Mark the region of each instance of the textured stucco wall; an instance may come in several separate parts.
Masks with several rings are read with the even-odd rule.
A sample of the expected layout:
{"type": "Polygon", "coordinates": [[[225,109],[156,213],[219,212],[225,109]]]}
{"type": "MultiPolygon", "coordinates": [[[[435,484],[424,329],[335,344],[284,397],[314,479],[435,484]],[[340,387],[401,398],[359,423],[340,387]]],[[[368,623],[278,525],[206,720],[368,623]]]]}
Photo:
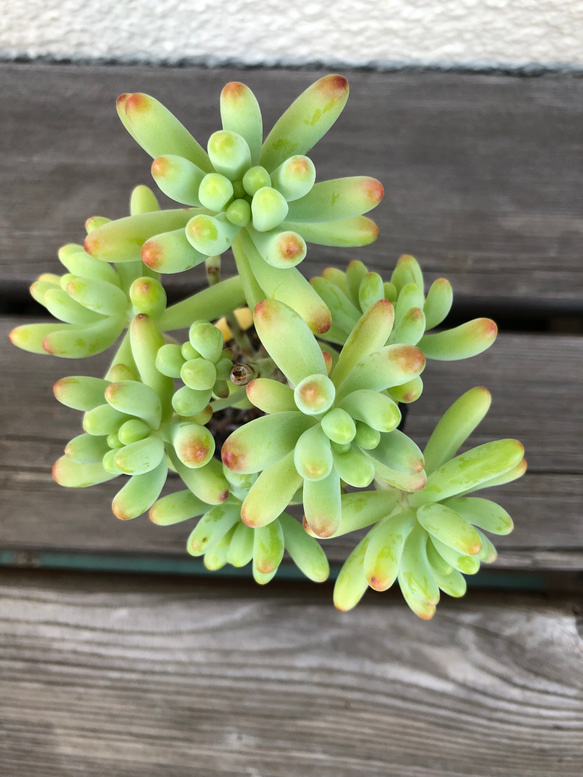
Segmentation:
{"type": "Polygon", "coordinates": [[[580,67],[583,63],[583,0],[333,0],[215,0],[93,0],[4,0],[0,17],[0,56],[7,59],[19,56],[85,59],[106,59],[174,62],[185,59],[214,65],[229,62],[264,64],[341,63],[351,65],[441,65],[521,67],[530,65],[580,67]]]}

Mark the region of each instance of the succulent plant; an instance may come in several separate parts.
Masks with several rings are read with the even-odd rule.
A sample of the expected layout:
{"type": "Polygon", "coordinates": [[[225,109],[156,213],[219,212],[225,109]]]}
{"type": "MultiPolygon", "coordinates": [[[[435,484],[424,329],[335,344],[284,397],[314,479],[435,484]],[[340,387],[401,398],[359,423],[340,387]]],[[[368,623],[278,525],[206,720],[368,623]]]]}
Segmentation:
{"type": "Polygon", "coordinates": [[[91,256],[108,261],[142,261],[156,272],[173,273],[192,268],[232,247],[248,301],[257,302],[266,295],[278,297],[281,285],[292,287],[282,293],[287,304],[296,303],[314,331],[325,331],[329,325],[329,312],[295,268],[306,256],[306,242],[332,246],[364,246],[378,237],[377,225],[363,215],[380,203],[384,189],[378,180],[363,176],[316,182],[315,164],[305,155],[334,124],[348,99],[348,83],[342,75],[328,75],[318,80],[295,100],[262,143],[263,124],[259,104],[249,87],[233,81],[223,88],[220,100],[222,128],[210,136],[206,152],[176,117],[155,98],[139,93],[121,95],[117,102],[118,113],[129,134],[153,157],[152,174],[160,189],[170,198],[189,207],[160,212],[155,218],[136,215],[100,226],[86,238],[85,249],[91,256]]]}
{"type": "MultiPolygon", "coordinates": [[[[215,445],[213,436],[204,425],[213,416],[207,400],[197,413],[178,414],[173,411],[174,381],[156,368],[156,355],[165,347],[162,336],[154,321],[145,314],[138,314],[132,320],[128,339],[124,340],[105,379],[77,376],[62,379],[55,384],[54,390],[56,398],[67,406],[84,411],[83,424],[84,434],[74,438],[66,447],[65,454],[54,464],[53,477],[63,486],[82,487],[106,481],[123,474],[131,477],[114,498],[112,508],[115,516],[126,521],[145,513],[158,498],[166,481],[169,466],[178,471],[193,493],[210,504],[220,504],[228,497],[229,489],[219,464],[213,457],[215,445]]],[[[205,338],[222,344],[222,334],[215,328],[218,337],[205,338]]]]}
{"type": "Polygon", "coordinates": [[[463,359],[479,354],[493,343],[498,329],[491,319],[475,319],[452,329],[442,328],[453,302],[450,282],[438,278],[426,292],[421,268],[413,256],[401,256],[388,281],[356,259],[344,271],[331,267],[309,282],[298,268],[310,243],[341,247],[366,245],[377,237],[377,225],[364,215],[382,200],[383,187],[375,178],[360,176],[316,182],[316,169],[307,154],[337,120],[349,95],[346,78],[331,74],[320,79],[295,100],[264,140],[259,104],[248,86],[235,82],[225,85],[220,100],[222,128],[210,136],[206,151],[160,101],[143,94],[123,94],[116,103],[123,125],[153,159],[152,174],[160,189],[182,207],[162,210],[150,188],[138,185],[131,195],[129,217],[113,220],[94,216],[87,221],[85,245],[69,244],[58,251],[66,275],[44,274],[31,286],[32,295],[59,321],[21,326],[11,332],[12,343],[25,350],[70,358],[94,355],[118,343],[105,377],[75,376],[60,379],[53,388],[58,401],[83,413],[83,432],[70,441],[52,471],[57,483],[79,488],[127,476],[112,504],[116,517],[129,520],[148,512],[153,523],[163,526],[198,519],[187,540],[187,552],[202,557],[208,569],[251,564],[255,580],[263,585],[275,576],[286,552],[305,575],[318,583],[329,577],[329,563],[320,541],[368,528],[341,569],[334,588],[334,603],[342,611],[354,607],[368,587],[384,591],[397,580],[410,609],[424,619],[433,616],[441,591],[457,597],[465,592],[465,577],[497,556],[485,532],[505,535],[513,525],[504,509],[472,491],[511,481],[525,472],[522,446],[515,440],[495,441],[457,453],[490,406],[490,393],[480,386],[464,394],[446,412],[423,450],[400,428],[403,403],[412,404],[424,390],[421,375],[428,361],[463,359]],[[202,264],[208,287],[169,307],[160,274],[183,272],[202,264]],[[238,275],[221,281],[221,253],[231,248],[238,275]],[[289,512],[290,506],[303,507],[303,523],[289,512]]]}
{"type": "Polygon", "coordinates": [[[260,584],[266,584],[276,575],[286,550],[299,569],[313,582],[322,582],[327,579],[330,571],[327,557],[318,542],[306,532],[296,519],[284,512],[266,526],[253,528],[242,522],[241,515],[242,503],[256,479],[256,475],[241,475],[231,472],[225,466],[224,471],[231,490],[228,499],[222,504],[209,509],[209,505],[199,499],[188,489],[176,492],[161,498],[150,508],[150,518],[156,525],[170,525],[202,516],[188,538],[186,546],[189,553],[194,556],[203,556],[205,567],[214,572],[228,563],[235,567],[242,567],[252,562],[253,578],[260,584]]]}
{"type": "Polygon", "coordinates": [[[526,470],[523,445],[515,439],[492,441],[455,455],[487,412],[492,397],[484,387],[477,387],[465,393],[446,411],[433,432],[423,452],[427,477],[426,485],[411,495],[386,485],[381,490],[348,494],[343,497],[341,524],[335,537],[374,524],[348,557],[336,581],[334,596],[336,606],[343,610],[351,609],[359,600],[368,586],[378,591],[388,590],[397,579],[406,602],[416,614],[425,619],[432,617],[442,591],[457,598],[465,593],[466,585],[463,574],[476,574],[481,562],[490,563],[496,560],[496,549],[483,531],[503,535],[512,531],[513,523],[507,512],[491,500],[467,495],[476,490],[501,485],[520,477],[526,470]]]}
{"type": "Polygon", "coordinates": [[[388,283],[377,272],[369,272],[364,262],[352,260],[344,272],[336,268],[327,268],[320,277],[312,278],[311,283],[331,310],[332,324],[329,330],[320,336],[331,342],[343,344],[360,316],[379,300],[386,299],[394,305],[394,323],[386,343],[403,343],[418,346],[427,358],[445,361],[458,360],[477,355],[488,348],[494,341],[497,335],[497,325],[489,318],[479,318],[465,323],[453,329],[447,329],[432,333],[427,332],[443,323],[452,308],[453,296],[451,284],[444,278],[435,279],[425,296],[423,273],[416,259],[408,255],[403,255],[399,259],[388,283]]]}
{"type": "MultiPolygon", "coordinates": [[[[68,358],[84,357],[102,352],[113,344],[128,324],[133,309],[132,284],[141,277],[143,290],[152,283],[145,295],[153,301],[159,313],[166,307],[166,297],[163,287],[152,279],[158,277],[139,261],[126,265],[109,264],[94,259],[85,252],[83,246],[78,244],[68,244],[59,249],[58,256],[67,273],[61,276],[50,273],[43,274],[29,287],[32,297],[62,323],[32,324],[18,327],[11,332],[11,341],[19,347],[35,353],[47,353],[68,358]]],[[[159,212],[159,205],[152,191],[144,186],[137,186],[132,193],[129,212],[134,215],[159,212]]],[[[92,217],[86,221],[86,229],[89,235],[99,226],[109,222],[108,218],[92,217]]],[[[137,283],[135,287],[137,301],[145,296],[137,283]]]]}
{"type": "MultiPolygon", "coordinates": [[[[138,258],[132,262],[118,261],[114,255],[110,262],[98,260],[90,256],[81,245],[72,243],[64,246],[58,252],[59,260],[68,271],[63,277],[50,273],[43,274],[30,286],[31,296],[61,322],[29,324],[17,327],[10,332],[11,342],[21,349],[40,354],[46,353],[65,358],[81,358],[101,353],[113,345],[128,326],[134,315],[145,314],[156,320],[162,331],[183,328],[191,324],[193,315],[198,311],[202,317],[218,317],[245,302],[239,277],[235,277],[207,289],[167,309],[165,290],[158,280],[158,274],[153,272],[138,258]]],[[[130,199],[130,212],[135,216],[141,216],[151,219],[160,215],[159,205],[153,193],[148,187],[141,185],[133,190],[130,199]]],[[[85,224],[88,235],[113,222],[103,217],[90,217],[85,224]]]]}
{"type": "Polygon", "coordinates": [[[356,487],[368,487],[377,475],[397,487],[412,491],[424,485],[423,458],[415,443],[396,429],[402,416],[397,405],[384,391],[409,382],[426,366],[423,354],[414,346],[397,344],[385,346],[393,321],[393,306],[385,300],[378,301],[359,319],[334,365],[303,320],[290,308],[276,300],[265,300],[256,306],[254,316],[256,330],[266,351],[287,379],[288,386],[269,377],[252,380],[247,387],[248,400],[267,414],[241,427],[228,438],[222,449],[223,461],[228,468],[239,473],[261,473],[243,502],[241,515],[244,522],[253,527],[266,525],[279,516],[299,488],[303,487],[303,501],[307,522],[314,533],[324,537],[334,533],[341,522],[341,483],[356,487]]]}

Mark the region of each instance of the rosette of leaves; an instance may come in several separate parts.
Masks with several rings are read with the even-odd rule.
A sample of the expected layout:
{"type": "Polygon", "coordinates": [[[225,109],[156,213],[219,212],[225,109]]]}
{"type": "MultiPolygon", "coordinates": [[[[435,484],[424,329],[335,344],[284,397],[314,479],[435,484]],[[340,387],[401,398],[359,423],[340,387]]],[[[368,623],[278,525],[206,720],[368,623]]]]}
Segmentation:
{"type": "Polygon", "coordinates": [[[495,547],[485,533],[504,535],[512,531],[513,521],[502,507],[489,499],[469,495],[474,491],[501,485],[519,478],[527,470],[522,443],[512,439],[492,441],[455,455],[486,413],[491,403],[491,395],[485,388],[475,387],[456,400],[439,421],[424,450],[424,457],[427,482],[423,488],[410,495],[394,488],[348,494],[342,497],[342,519],[335,537],[375,524],[350,554],[339,573],[334,590],[334,603],[340,610],[349,610],[357,604],[369,586],[378,591],[387,590],[397,581],[407,603],[416,615],[427,620],[433,616],[442,592],[455,597],[463,596],[466,590],[465,574],[476,574],[482,562],[491,563],[497,558],[495,547]]]}
{"type": "Polygon", "coordinates": [[[342,75],[328,75],[315,82],[294,101],[263,141],[262,115],[256,98],[248,87],[236,81],[225,85],[220,97],[222,128],[211,135],[205,151],[173,114],[154,98],[140,93],[120,95],[117,102],[119,117],[132,137],[153,157],[152,174],[164,194],[189,208],[162,211],[154,216],[133,216],[104,225],[89,235],[84,245],[90,255],[108,261],[135,261],[142,258],[146,265],[158,272],[175,273],[188,269],[232,247],[250,307],[290,283],[301,289],[301,296],[285,294],[284,303],[303,298],[301,312],[315,331],[324,331],[330,324],[329,312],[295,267],[306,257],[306,242],[332,246],[363,246],[376,239],[379,230],[364,214],[380,203],[384,187],[374,178],[360,176],[316,182],[316,171],[306,153],[326,134],[341,113],[348,96],[348,83],[342,75]]]}
{"type": "Polygon", "coordinates": [[[286,550],[297,567],[313,582],[323,582],[329,576],[329,564],[325,554],[316,539],[307,534],[297,520],[285,512],[266,526],[255,528],[247,526],[241,519],[242,503],[256,479],[256,475],[240,475],[224,468],[224,473],[230,485],[230,495],[223,504],[212,507],[196,497],[190,490],[183,490],[162,497],[150,508],[150,518],[156,525],[167,526],[200,517],[196,526],[189,535],[186,546],[189,553],[196,557],[202,556],[206,568],[212,571],[218,570],[227,564],[239,568],[251,563],[254,580],[260,584],[266,584],[276,575],[286,550]]]}
{"type": "Polygon", "coordinates": [[[522,446],[514,440],[497,441],[455,455],[490,404],[486,389],[474,389],[456,401],[439,423],[424,452],[397,427],[401,418],[398,402],[413,402],[421,392],[425,357],[450,360],[475,355],[489,346],[497,334],[494,322],[481,318],[445,332],[428,332],[444,322],[452,304],[451,285],[439,278],[425,296],[422,272],[413,257],[401,257],[388,283],[357,260],[345,272],[330,268],[310,284],[297,270],[309,242],[331,246],[361,246],[377,238],[377,226],[364,215],[378,204],[384,191],[377,180],[362,176],[317,182],[314,165],[306,154],[337,120],[348,97],[347,82],[340,76],[325,76],[303,93],[282,116],[264,141],[258,101],[244,84],[228,83],[221,96],[221,125],[204,150],[175,117],[155,99],[143,94],[122,95],[117,102],[120,118],[135,140],[153,157],[152,173],[161,190],[183,207],[161,211],[152,191],[142,185],[132,192],[129,217],[113,221],[100,217],[89,218],[84,246],[69,244],[58,252],[67,274],[42,274],[30,291],[58,321],[15,328],[10,339],[24,350],[73,358],[100,353],[122,337],[105,378],[73,376],[57,382],[54,392],[62,403],[83,412],[84,433],[71,440],[52,472],[63,486],[84,487],[124,475],[129,478],[113,499],[114,514],[128,520],[149,510],[153,522],[165,525],[199,517],[186,546],[211,569],[252,562],[254,578],[264,584],[276,574],[285,550],[308,577],[319,582],[328,576],[328,563],[316,537],[336,536],[374,525],[343,566],[335,588],[335,604],[343,610],[355,605],[368,586],[384,591],[397,579],[409,605],[420,617],[432,617],[440,591],[461,596],[467,575],[496,556],[484,532],[504,534],[513,527],[508,514],[489,500],[468,495],[474,490],[510,481],[525,471],[522,446]],[[169,307],[157,273],[177,273],[205,262],[209,288],[169,307]],[[220,464],[208,423],[221,409],[249,407],[249,402],[266,415],[241,426],[225,441],[220,464]],[[233,350],[243,357],[244,380],[234,374],[233,354],[213,322],[223,316],[222,329],[233,334],[233,350]],[[239,276],[220,282],[220,255],[231,246],[239,276]],[[265,356],[236,312],[245,303],[252,311],[265,356]],[[160,497],[169,468],[177,473],[185,489],[160,497]],[[304,503],[304,527],[286,512],[287,505],[304,503]],[[165,333],[188,328],[188,341],[180,344],[165,333]],[[374,480],[377,490],[346,494],[346,487],[368,489],[374,480]],[[323,349],[314,333],[341,347],[323,349]]]}
{"type": "Polygon", "coordinates": [[[401,416],[398,405],[387,395],[386,390],[411,381],[423,370],[426,359],[417,347],[398,344],[385,346],[393,323],[393,307],[386,299],[375,303],[357,322],[334,365],[330,356],[323,352],[308,326],[293,310],[277,300],[265,300],[255,307],[254,318],[257,333],[265,349],[287,380],[287,385],[269,378],[260,378],[249,383],[247,393],[249,401],[267,414],[239,428],[226,441],[222,450],[223,463],[232,471],[243,474],[261,473],[242,502],[241,514],[243,522],[252,527],[265,526],[281,515],[300,488],[307,524],[317,536],[329,536],[338,530],[341,517],[341,488],[343,483],[356,487],[368,487],[375,477],[406,491],[419,490],[425,483],[422,454],[416,444],[397,429],[401,416]]]}
{"type": "Polygon", "coordinates": [[[156,367],[163,375],[176,380],[180,379],[183,385],[173,393],[172,404],[174,411],[181,416],[193,416],[207,411],[210,419],[212,408],[209,404],[212,398],[228,398],[235,387],[229,380],[233,365],[232,358],[232,350],[224,347],[223,335],[219,328],[208,321],[200,320],[192,323],[189,330],[189,339],[181,345],[177,343],[165,343],[156,354],[156,367]]]}
{"type": "MultiPolygon", "coordinates": [[[[343,344],[360,316],[375,303],[385,298],[395,306],[395,321],[386,343],[405,343],[417,346],[428,359],[449,361],[463,359],[477,355],[491,346],[497,335],[497,325],[489,318],[477,318],[456,327],[435,332],[428,332],[441,324],[451,310],[453,295],[451,284],[444,278],[435,279],[425,296],[423,273],[417,260],[409,255],[402,255],[398,261],[389,281],[385,283],[378,272],[369,272],[365,264],[358,260],[351,261],[345,271],[332,267],[325,269],[321,276],[312,279],[311,283],[331,311],[333,325],[321,337],[333,343],[343,344]]],[[[400,402],[409,402],[418,398],[422,390],[422,379],[418,378],[393,397],[400,402]]]]}
{"type": "MultiPolygon", "coordinates": [[[[138,291],[139,284],[134,287],[136,299],[132,299],[132,284],[141,277],[144,285],[151,284],[146,295],[160,315],[166,304],[166,296],[162,287],[153,280],[158,277],[140,259],[126,264],[109,263],[96,260],[85,252],[82,245],[68,244],[59,249],[58,256],[67,273],[61,276],[51,273],[44,273],[30,287],[31,296],[60,322],[29,324],[15,328],[10,335],[11,341],[22,349],[41,354],[46,353],[67,358],[78,358],[100,353],[112,345],[127,326],[134,312],[134,301],[138,303],[144,299],[144,293],[138,291]]],[[[139,186],[133,190],[130,200],[130,212],[133,216],[159,211],[159,204],[149,187],[139,186]]],[[[88,235],[111,220],[103,217],[91,217],[85,224],[88,235]]]]}
{"type": "MultiPolygon", "coordinates": [[[[163,331],[189,326],[195,316],[204,317],[219,316],[231,311],[244,302],[240,278],[234,277],[200,292],[168,308],[165,290],[158,280],[158,275],[145,265],[139,256],[133,262],[117,261],[115,256],[111,256],[111,262],[101,261],[89,255],[81,245],[72,243],[64,246],[58,252],[59,260],[68,272],[61,276],[51,273],[43,273],[30,287],[32,297],[48,311],[58,322],[26,324],[15,328],[10,334],[11,342],[21,349],[40,354],[48,354],[65,358],[81,358],[98,354],[112,346],[128,326],[134,315],[144,313],[156,320],[163,331]]],[[[159,205],[152,191],[147,186],[138,186],[131,192],[130,211],[133,217],[142,216],[154,218],[160,213],[159,205]]],[[[86,221],[86,229],[89,236],[111,221],[104,217],[92,217],[86,221]]]]}
{"type": "Polygon", "coordinates": [[[224,477],[220,463],[214,457],[215,443],[212,435],[205,425],[212,415],[210,408],[202,408],[198,414],[180,415],[173,412],[174,381],[156,368],[156,358],[165,341],[155,321],[146,314],[138,314],[132,319],[129,335],[120,348],[105,379],[81,376],[63,378],[55,384],[55,397],[65,405],[83,411],[83,433],[69,442],[62,457],[54,464],[53,477],[62,486],[83,487],[107,481],[123,474],[131,477],[114,498],[112,508],[115,516],[126,521],[145,513],[159,497],[166,480],[169,466],[177,472],[193,494],[208,505],[223,503],[229,495],[228,483],[224,477]]]}

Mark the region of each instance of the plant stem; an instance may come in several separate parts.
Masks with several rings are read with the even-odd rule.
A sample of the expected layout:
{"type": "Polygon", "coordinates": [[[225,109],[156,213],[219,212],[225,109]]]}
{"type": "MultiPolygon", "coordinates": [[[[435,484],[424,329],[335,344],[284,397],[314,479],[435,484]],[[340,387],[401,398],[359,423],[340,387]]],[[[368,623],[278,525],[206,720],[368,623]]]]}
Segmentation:
{"type": "Polygon", "coordinates": [[[235,313],[230,313],[225,316],[225,319],[230,329],[234,339],[238,346],[242,354],[252,359],[256,358],[256,353],[251,342],[251,341],[246,333],[241,327],[236,317],[235,313]]]}
{"type": "Polygon", "coordinates": [[[221,399],[214,400],[211,404],[214,413],[233,406],[246,398],[246,390],[244,386],[235,391],[228,397],[221,399]]]}
{"type": "Polygon", "coordinates": [[[221,279],[221,255],[216,256],[209,256],[205,261],[205,266],[208,285],[210,287],[219,283],[221,279]]]}
{"type": "Polygon", "coordinates": [[[243,290],[249,308],[252,312],[257,304],[265,298],[265,295],[251,270],[241,239],[241,235],[238,235],[232,246],[232,249],[243,290]]]}
{"type": "Polygon", "coordinates": [[[135,362],[132,352],[129,334],[129,331],[126,331],[114,356],[105,375],[105,380],[109,379],[110,370],[117,364],[124,364],[133,371],[137,372],[137,368],[135,362]]]}
{"type": "MultiPolygon", "coordinates": [[[[225,318],[234,339],[242,353],[251,358],[255,356],[255,352],[249,338],[239,324],[235,314],[231,312],[226,314],[225,318]]],[[[221,262],[221,255],[208,257],[205,262],[207,280],[209,287],[215,286],[220,282],[221,262]]]]}

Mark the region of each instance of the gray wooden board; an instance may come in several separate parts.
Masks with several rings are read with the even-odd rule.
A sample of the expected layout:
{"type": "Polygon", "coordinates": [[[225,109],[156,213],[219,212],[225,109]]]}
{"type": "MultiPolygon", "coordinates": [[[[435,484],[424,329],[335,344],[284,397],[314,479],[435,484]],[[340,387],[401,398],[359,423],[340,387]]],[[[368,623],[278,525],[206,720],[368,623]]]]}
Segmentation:
{"type": "MultiPolygon", "coordinates": [[[[475,385],[487,385],[494,395],[492,409],[472,438],[473,445],[502,437],[516,437],[524,442],[530,470],[525,478],[493,493],[515,518],[516,530],[509,536],[497,539],[500,567],[540,569],[583,569],[583,461],[581,444],[583,419],[579,413],[583,341],[577,337],[502,334],[491,350],[471,360],[456,363],[430,362],[424,374],[425,394],[410,409],[406,431],[422,446],[440,415],[458,395],[475,385]]],[[[5,334],[19,319],[0,319],[0,361],[3,366],[2,395],[0,399],[0,467],[2,510],[0,543],[3,548],[34,550],[45,549],[107,553],[183,554],[188,526],[155,527],[145,517],[129,523],[119,522],[112,517],[108,504],[119,486],[117,482],[89,489],[61,489],[50,478],[50,465],[60,456],[67,441],[80,432],[80,414],[57,403],[50,391],[55,380],[66,375],[89,374],[102,375],[108,357],[104,355],[88,360],[63,360],[24,353],[11,346],[5,334]]],[[[329,544],[332,561],[345,558],[354,541],[348,538],[329,544]]]]}
{"type": "Polygon", "coordinates": [[[462,601],[442,601],[433,622],[418,621],[395,595],[369,596],[352,613],[342,614],[332,608],[329,585],[306,594],[302,587],[273,585],[259,592],[251,585],[114,576],[33,573],[5,572],[0,589],[0,772],[31,777],[91,777],[206,776],[305,777],[397,776],[402,777],[580,777],[583,770],[583,661],[580,611],[574,601],[548,601],[538,596],[505,595],[504,609],[493,596],[475,594],[462,601]]]}
{"type": "MultiPolygon", "coordinates": [[[[303,269],[310,275],[330,263],[345,263],[356,255],[387,274],[401,252],[419,257],[430,278],[449,276],[459,296],[507,305],[511,312],[521,305],[580,311],[583,293],[580,248],[583,225],[583,79],[559,76],[532,78],[434,73],[354,73],[350,75],[352,97],[336,126],[312,152],[321,178],[360,174],[374,175],[384,182],[387,196],[374,215],[381,227],[381,239],[370,248],[349,250],[312,248],[303,269]]],[[[29,284],[40,272],[57,270],[56,249],[64,243],[83,239],[83,223],[89,215],[125,216],[131,186],[150,182],[150,160],[121,127],[113,104],[118,93],[145,90],[163,100],[203,143],[219,125],[218,94],[225,81],[244,80],[258,93],[268,129],[293,98],[323,73],[306,71],[154,68],[150,67],[2,64],[0,68],[0,279],[17,285],[29,284]]],[[[183,289],[186,282],[200,283],[200,272],[192,272],[187,281],[182,277],[168,277],[169,286],[183,289]]]]}

